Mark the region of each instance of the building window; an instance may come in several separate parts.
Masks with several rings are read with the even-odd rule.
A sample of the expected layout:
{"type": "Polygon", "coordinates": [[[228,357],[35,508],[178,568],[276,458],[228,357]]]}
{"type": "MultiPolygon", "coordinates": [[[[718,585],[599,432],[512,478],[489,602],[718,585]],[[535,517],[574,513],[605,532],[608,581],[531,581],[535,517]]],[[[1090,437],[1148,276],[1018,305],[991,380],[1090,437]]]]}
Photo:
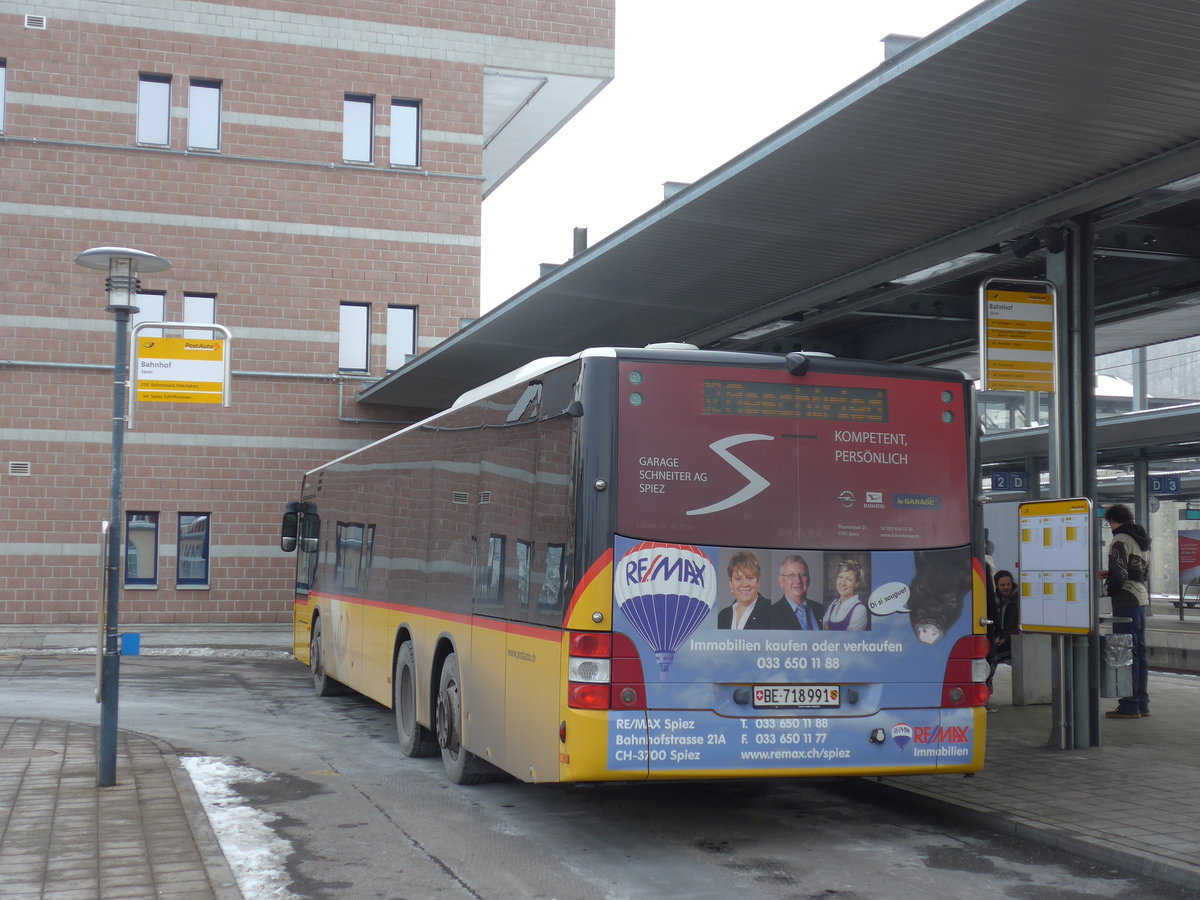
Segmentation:
{"type": "Polygon", "coordinates": [[[192,79],[189,88],[188,131],[188,148],[207,150],[220,150],[220,129],[221,83],[217,81],[192,79]]]}
{"type": "Polygon", "coordinates": [[[126,517],[125,556],[125,585],[131,586],[157,585],[158,531],[158,512],[127,512],[126,517]]]}
{"type": "Polygon", "coordinates": [[[344,100],[343,125],[343,160],[349,162],[370,163],[374,160],[373,149],[374,139],[373,118],[374,98],[370,96],[350,94],[346,94],[344,100]]]}
{"type": "Polygon", "coordinates": [[[139,82],[137,108],[137,143],[142,144],[164,146],[169,145],[170,111],[170,92],[171,80],[170,76],[153,75],[139,75],[139,82]]]}
{"type": "Polygon", "coordinates": [[[209,582],[210,538],[210,513],[180,513],[178,520],[177,562],[176,585],[208,586],[209,582]]]}
{"type": "Polygon", "coordinates": [[[0,133],[4,133],[5,125],[6,91],[6,66],[7,64],[5,59],[0,59],[0,133]]]}
{"type": "Polygon", "coordinates": [[[390,161],[393,166],[417,167],[420,163],[420,105],[419,101],[392,99],[390,132],[391,140],[390,161]]]}
{"type": "Polygon", "coordinates": [[[369,304],[344,303],[340,305],[339,340],[339,370],[351,372],[369,372],[369,304]]]}
{"type": "MultiPolygon", "coordinates": [[[[216,297],[212,294],[185,294],[183,300],[183,322],[188,323],[216,323],[215,308],[216,297]]],[[[183,338],[210,340],[215,337],[214,332],[208,329],[185,329],[182,333],[183,338]]]]}
{"type": "MultiPolygon", "coordinates": [[[[138,292],[137,297],[137,305],[139,311],[131,316],[130,323],[131,328],[143,322],[163,322],[164,318],[165,292],[138,292]]],[[[139,337],[163,337],[162,329],[144,329],[139,333],[139,337]]]]}
{"type": "Polygon", "coordinates": [[[416,353],[416,308],[404,306],[389,306],[387,310],[387,360],[386,364],[389,371],[400,368],[408,358],[416,353]]]}

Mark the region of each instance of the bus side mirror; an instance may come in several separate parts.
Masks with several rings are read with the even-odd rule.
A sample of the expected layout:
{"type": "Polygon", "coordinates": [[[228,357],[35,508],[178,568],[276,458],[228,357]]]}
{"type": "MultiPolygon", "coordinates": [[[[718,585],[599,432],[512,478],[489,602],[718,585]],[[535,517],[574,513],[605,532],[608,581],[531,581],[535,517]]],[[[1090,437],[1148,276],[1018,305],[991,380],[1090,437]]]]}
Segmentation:
{"type": "Polygon", "coordinates": [[[320,528],[320,517],[315,511],[315,505],[305,504],[311,507],[313,511],[305,512],[301,521],[301,532],[299,540],[300,549],[307,553],[315,553],[319,550],[320,528]]]}
{"type": "Polygon", "coordinates": [[[297,545],[297,538],[299,517],[297,512],[293,511],[289,511],[284,514],[281,527],[280,549],[285,552],[295,552],[297,545]]]}

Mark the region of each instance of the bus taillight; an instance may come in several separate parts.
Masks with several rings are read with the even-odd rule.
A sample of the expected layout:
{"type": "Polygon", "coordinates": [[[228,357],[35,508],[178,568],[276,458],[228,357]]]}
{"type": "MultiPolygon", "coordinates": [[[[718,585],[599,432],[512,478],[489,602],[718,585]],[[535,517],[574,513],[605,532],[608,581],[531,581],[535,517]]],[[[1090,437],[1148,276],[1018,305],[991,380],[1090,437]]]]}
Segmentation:
{"type": "Polygon", "coordinates": [[[637,649],[626,635],[603,632],[572,632],[569,637],[568,686],[568,707],[583,709],[645,709],[645,691],[637,649]]]}
{"type": "Polygon", "coordinates": [[[989,648],[988,638],[981,635],[968,635],[959,639],[952,648],[947,661],[943,685],[942,707],[976,707],[985,705],[991,693],[986,681],[989,670],[987,659],[989,648]]]}
{"type": "Polygon", "coordinates": [[[570,636],[570,657],[612,658],[612,634],[607,632],[572,632],[570,636]]]}

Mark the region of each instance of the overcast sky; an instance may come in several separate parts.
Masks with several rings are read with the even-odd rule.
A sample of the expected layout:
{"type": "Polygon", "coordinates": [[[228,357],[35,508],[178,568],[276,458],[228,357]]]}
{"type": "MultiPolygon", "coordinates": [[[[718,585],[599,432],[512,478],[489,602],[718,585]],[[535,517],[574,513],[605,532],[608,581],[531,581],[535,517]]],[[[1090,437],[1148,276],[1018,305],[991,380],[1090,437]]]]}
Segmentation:
{"type": "Polygon", "coordinates": [[[616,0],[616,77],[602,92],[483,203],[482,309],[488,311],[537,279],[540,262],[561,263],[571,255],[574,227],[585,227],[592,245],[662,201],[663,182],[693,182],[877,66],[883,59],[882,37],[890,33],[924,36],[978,4],[976,0],[739,0],[616,0]]]}

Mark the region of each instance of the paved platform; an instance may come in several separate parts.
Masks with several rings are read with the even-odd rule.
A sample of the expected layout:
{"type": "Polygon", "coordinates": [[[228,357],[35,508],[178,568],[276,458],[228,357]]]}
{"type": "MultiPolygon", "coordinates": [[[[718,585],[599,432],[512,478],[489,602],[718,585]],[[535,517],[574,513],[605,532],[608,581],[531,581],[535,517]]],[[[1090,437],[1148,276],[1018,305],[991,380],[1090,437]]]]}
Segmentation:
{"type": "MultiPolygon", "coordinates": [[[[1031,839],[1200,892],[1200,676],[1157,672],[1151,674],[1152,717],[1133,720],[1103,720],[1102,747],[1064,751],[1049,748],[1052,725],[1050,706],[1011,706],[1007,666],[996,675],[996,711],[990,715],[986,768],[975,776],[884,778],[876,783],[916,801],[999,831],[1031,839]]],[[[149,736],[120,733],[116,787],[96,788],[97,726],[4,716],[0,705],[0,895],[7,900],[139,900],[238,900],[242,897],[190,780],[171,747],[149,736]]],[[[141,626],[143,653],[184,652],[201,648],[284,651],[290,648],[289,626],[141,626]]],[[[39,653],[91,646],[87,628],[0,626],[0,654],[39,653]]],[[[1150,641],[1171,624],[1166,616],[1154,616],[1149,627],[1150,641]]],[[[1200,626],[1192,630],[1200,646],[1200,626]]]]}

